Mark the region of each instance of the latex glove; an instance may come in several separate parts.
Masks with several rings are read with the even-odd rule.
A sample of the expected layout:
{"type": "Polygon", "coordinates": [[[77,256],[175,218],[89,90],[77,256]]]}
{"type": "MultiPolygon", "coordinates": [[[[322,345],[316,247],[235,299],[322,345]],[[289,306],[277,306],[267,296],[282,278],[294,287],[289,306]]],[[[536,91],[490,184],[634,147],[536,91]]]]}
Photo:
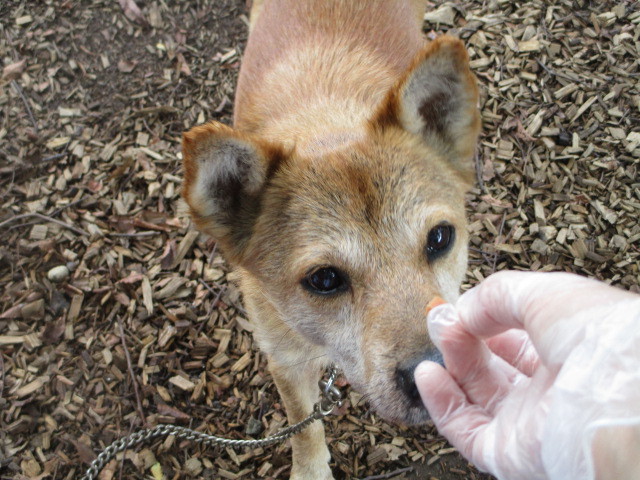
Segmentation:
{"type": "Polygon", "coordinates": [[[415,371],[416,384],[437,428],[459,451],[479,468],[503,479],[593,479],[596,473],[613,472],[616,465],[631,479],[640,472],[640,296],[571,274],[552,273],[503,272],[492,276],[460,297],[455,306],[443,305],[430,311],[428,323],[431,338],[442,352],[447,370],[432,362],[422,362],[415,371]],[[607,438],[615,437],[616,433],[626,433],[627,443],[607,444],[607,438]],[[620,458],[612,458],[613,448],[620,458]]]}

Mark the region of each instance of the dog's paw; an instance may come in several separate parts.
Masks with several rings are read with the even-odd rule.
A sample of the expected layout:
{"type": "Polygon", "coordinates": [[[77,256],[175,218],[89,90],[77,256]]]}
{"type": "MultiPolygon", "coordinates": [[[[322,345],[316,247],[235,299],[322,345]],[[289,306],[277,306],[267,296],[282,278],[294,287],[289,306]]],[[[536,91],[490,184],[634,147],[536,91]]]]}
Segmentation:
{"type": "Polygon", "coordinates": [[[290,480],[334,480],[332,472],[329,466],[325,461],[324,463],[301,465],[294,465],[291,472],[290,480]]]}

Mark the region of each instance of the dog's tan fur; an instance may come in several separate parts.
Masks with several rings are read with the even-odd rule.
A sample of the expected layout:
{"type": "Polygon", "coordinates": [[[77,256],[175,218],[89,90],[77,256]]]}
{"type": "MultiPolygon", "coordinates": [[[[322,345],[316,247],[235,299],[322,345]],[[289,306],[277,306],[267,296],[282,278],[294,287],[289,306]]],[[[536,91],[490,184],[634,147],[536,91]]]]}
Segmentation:
{"type": "MultiPolygon", "coordinates": [[[[408,424],[426,421],[426,411],[410,402],[397,383],[397,370],[432,351],[425,325],[425,306],[435,294],[454,301],[466,266],[464,195],[474,179],[472,158],[478,133],[477,88],[461,41],[444,36],[426,45],[421,33],[422,0],[268,0],[253,4],[249,39],[238,84],[233,129],[218,123],[199,126],[184,135],[183,150],[185,173],[184,194],[196,226],[214,236],[239,272],[244,299],[261,349],[268,355],[271,371],[292,423],[308,415],[318,395],[317,381],[323,367],[334,361],[354,387],[364,393],[383,417],[408,424]],[[302,280],[314,269],[331,266],[349,275],[349,289],[341,294],[319,296],[302,287],[302,280]],[[455,243],[445,255],[430,262],[424,251],[429,230],[444,221],[456,228],[455,243]]],[[[316,423],[292,440],[293,456],[292,478],[332,478],[322,424],[316,423]]]]}

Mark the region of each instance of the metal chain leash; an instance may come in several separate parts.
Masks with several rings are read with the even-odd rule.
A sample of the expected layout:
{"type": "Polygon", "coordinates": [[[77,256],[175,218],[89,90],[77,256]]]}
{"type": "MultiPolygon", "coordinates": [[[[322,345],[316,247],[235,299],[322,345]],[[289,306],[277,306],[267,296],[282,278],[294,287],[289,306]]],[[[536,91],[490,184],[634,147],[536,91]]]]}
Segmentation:
{"type": "Polygon", "coordinates": [[[328,380],[320,379],[319,384],[321,392],[321,398],[314,406],[311,414],[301,421],[282,430],[277,433],[263,439],[255,440],[240,440],[228,439],[200,432],[184,427],[172,425],[162,424],[153,428],[139,431],[115,441],[105,448],[91,464],[85,473],[81,480],[95,480],[107,463],[115,457],[118,453],[158,438],[163,438],[171,435],[193,442],[210,446],[222,445],[223,446],[253,448],[271,445],[285,440],[300,432],[315,421],[321,419],[330,414],[333,408],[342,404],[342,392],[334,385],[337,378],[337,370],[330,366],[328,380]]]}

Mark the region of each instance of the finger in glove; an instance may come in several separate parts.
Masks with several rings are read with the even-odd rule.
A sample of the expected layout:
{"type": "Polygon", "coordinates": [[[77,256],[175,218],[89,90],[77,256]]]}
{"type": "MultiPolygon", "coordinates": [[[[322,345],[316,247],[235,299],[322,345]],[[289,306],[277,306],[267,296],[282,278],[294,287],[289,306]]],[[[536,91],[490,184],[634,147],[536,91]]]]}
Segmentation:
{"type": "Polygon", "coordinates": [[[474,403],[485,409],[487,413],[492,414],[499,403],[512,389],[514,384],[526,376],[492,352],[483,341],[475,337],[465,330],[458,320],[457,313],[453,306],[448,304],[433,309],[428,317],[428,328],[431,339],[443,354],[445,364],[449,373],[464,390],[469,399],[474,403]]]}

